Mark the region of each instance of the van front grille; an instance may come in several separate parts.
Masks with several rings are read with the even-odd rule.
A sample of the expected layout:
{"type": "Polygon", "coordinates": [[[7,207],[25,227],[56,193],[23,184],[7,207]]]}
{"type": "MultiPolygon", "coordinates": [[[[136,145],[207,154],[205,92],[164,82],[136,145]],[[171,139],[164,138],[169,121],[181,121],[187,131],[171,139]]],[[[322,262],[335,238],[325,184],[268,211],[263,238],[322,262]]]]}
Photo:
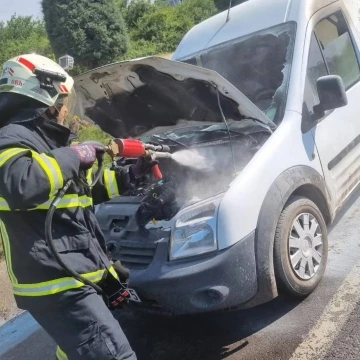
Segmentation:
{"type": "Polygon", "coordinates": [[[126,267],[130,269],[139,270],[146,269],[152,262],[156,252],[157,244],[141,242],[131,241],[120,241],[120,248],[118,252],[118,257],[122,264],[126,267]]]}

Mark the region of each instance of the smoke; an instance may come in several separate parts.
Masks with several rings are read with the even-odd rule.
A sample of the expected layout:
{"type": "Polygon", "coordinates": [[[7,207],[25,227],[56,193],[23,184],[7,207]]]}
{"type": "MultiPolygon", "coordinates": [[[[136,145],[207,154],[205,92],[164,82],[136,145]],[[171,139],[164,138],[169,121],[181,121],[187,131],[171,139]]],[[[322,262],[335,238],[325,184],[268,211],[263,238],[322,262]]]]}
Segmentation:
{"type": "Polygon", "coordinates": [[[172,154],[172,159],[181,165],[194,168],[201,171],[208,171],[212,169],[212,165],[211,163],[206,157],[195,150],[182,150],[172,154]]]}
{"type": "Polygon", "coordinates": [[[184,204],[196,202],[203,199],[218,193],[227,188],[233,177],[233,164],[228,143],[221,146],[193,148],[177,151],[172,156],[172,163],[175,167],[169,169],[173,175],[177,173],[175,190],[176,196],[176,202],[180,207],[184,204]]]}

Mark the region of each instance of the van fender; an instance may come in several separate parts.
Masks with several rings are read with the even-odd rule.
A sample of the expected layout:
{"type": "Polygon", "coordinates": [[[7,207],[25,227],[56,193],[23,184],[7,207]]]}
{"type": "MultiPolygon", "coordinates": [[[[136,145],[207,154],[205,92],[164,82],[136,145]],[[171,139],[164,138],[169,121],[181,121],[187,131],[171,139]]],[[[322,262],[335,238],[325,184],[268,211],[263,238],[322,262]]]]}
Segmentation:
{"type": "Polygon", "coordinates": [[[263,202],[259,215],[255,237],[255,251],[257,271],[258,287],[258,291],[254,298],[244,306],[247,307],[252,307],[271,300],[278,295],[277,287],[275,277],[273,258],[273,252],[275,233],[279,217],[284,207],[289,199],[292,195],[302,195],[308,197],[315,202],[322,212],[326,222],[331,222],[332,218],[330,202],[330,196],[324,178],[317,171],[310,167],[306,166],[295,166],[285,171],[277,178],[269,189],[263,202]]]}

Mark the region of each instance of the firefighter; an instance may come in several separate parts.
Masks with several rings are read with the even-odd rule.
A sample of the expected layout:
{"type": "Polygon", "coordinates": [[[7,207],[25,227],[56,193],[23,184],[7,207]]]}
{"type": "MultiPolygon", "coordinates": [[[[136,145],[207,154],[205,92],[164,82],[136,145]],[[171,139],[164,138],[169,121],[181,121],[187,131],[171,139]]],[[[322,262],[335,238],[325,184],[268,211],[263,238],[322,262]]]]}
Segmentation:
{"type": "MultiPolygon", "coordinates": [[[[0,229],[4,247],[8,272],[18,307],[28,311],[58,344],[56,359],[135,360],[136,356],[120,326],[99,294],[92,288],[69,276],[54,259],[45,240],[44,226],[46,214],[52,199],[68,180],[78,178],[81,174],[91,176],[90,170],[98,155],[104,151],[103,147],[87,144],[71,146],[72,134],[64,122],[74,114],[75,99],[74,81],[60,66],[48,58],[33,54],[17,56],[4,63],[0,84],[0,229]]],[[[107,255],[105,241],[94,214],[93,205],[109,200],[131,186],[131,172],[128,167],[117,171],[105,170],[101,180],[91,190],[74,181],[64,197],[58,205],[52,222],[52,235],[56,248],[66,265],[93,282],[98,283],[107,271],[124,281],[128,278],[128,271],[119,264],[114,268],[107,255]]]]}

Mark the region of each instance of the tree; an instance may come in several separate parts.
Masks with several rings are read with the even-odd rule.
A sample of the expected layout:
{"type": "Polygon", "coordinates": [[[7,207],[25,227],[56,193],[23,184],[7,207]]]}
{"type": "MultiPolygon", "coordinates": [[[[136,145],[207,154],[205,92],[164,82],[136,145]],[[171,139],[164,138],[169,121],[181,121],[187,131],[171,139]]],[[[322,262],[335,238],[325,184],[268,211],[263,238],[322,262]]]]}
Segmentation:
{"type": "MultiPolygon", "coordinates": [[[[229,8],[230,0],[214,0],[215,2],[215,4],[218,9],[218,10],[223,11],[229,8]]],[[[232,7],[240,4],[248,0],[232,0],[232,7]]]]}
{"type": "Polygon", "coordinates": [[[136,23],[136,27],[132,28],[130,33],[133,44],[138,44],[142,42],[146,49],[155,48],[157,53],[166,53],[174,51],[185,34],[196,24],[214,15],[217,11],[213,0],[187,0],[182,4],[176,7],[152,5],[155,7],[150,11],[146,11],[136,23]]]}
{"type": "Polygon", "coordinates": [[[56,56],[60,56],[64,54],[68,54],[74,57],[76,63],[87,68],[94,68],[115,61],[127,51],[129,43],[125,25],[121,12],[114,0],[42,0],[42,5],[48,36],[56,56]]]}
{"type": "Polygon", "coordinates": [[[156,7],[152,4],[150,0],[132,0],[128,6],[124,9],[123,10],[124,17],[128,30],[130,31],[137,26],[139,21],[141,21],[141,18],[145,15],[155,11],[156,7]]]}
{"type": "Polygon", "coordinates": [[[1,65],[10,58],[23,54],[30,53],[37,53],[54,59],[55,58],[48,40],[44,24],[42,21],[34,20],[31,16],[24,17],[13,15],[7,23],[3,22],[0,22],[0,63],[1,65]]]}

